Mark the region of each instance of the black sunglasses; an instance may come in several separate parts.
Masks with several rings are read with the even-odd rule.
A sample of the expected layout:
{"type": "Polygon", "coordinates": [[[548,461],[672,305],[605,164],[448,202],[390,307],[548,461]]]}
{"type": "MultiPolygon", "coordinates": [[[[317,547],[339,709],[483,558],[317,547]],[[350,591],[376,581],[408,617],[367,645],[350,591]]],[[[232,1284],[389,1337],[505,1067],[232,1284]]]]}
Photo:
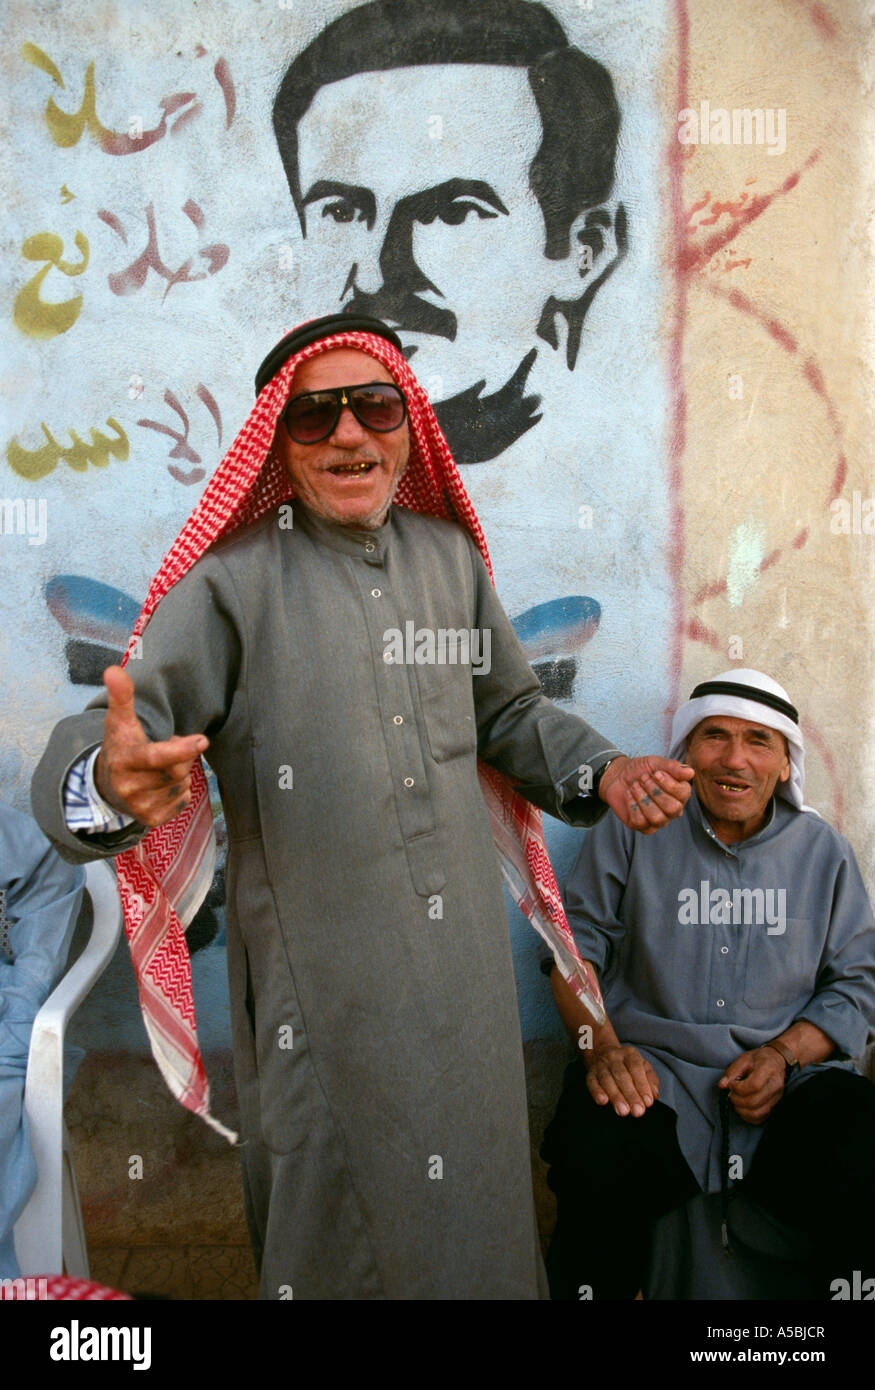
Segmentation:
{"type": "Polygon", "coordinates": [[[394,383],[374,382],[360,385],[330,388],[293,397],[288,403],[284,413],[286,426],[292,439],[300,444],[313,444],[327,438],[336,428],[344,406],[348,406],[359,423],[371,432],[390,432],[402,426],[407,414],[407,403],[403,392],[394,383]]]}

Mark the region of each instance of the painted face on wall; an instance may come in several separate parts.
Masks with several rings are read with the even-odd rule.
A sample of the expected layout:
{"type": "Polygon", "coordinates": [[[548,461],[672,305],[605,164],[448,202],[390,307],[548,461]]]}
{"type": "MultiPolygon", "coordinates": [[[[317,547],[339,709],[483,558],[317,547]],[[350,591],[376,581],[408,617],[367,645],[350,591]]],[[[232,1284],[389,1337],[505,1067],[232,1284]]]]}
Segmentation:
{"type": "MultiPolygon", "coordinates": [[[[616,249],[610,229],[599,228],[597,264],[581,266],[580,242],[573,227],[565,260],[547,259],[543,211],[529,184],[529,168],[542,140],[541,119],[524,69],[473,64],[413,67],[355,75],[322,87],[298,124],[298,161],[305,228],[304,271],[311,302],[330,308],[338,304],[380,317],[398,330],[407,356],[433,400],[450,403],[462,396],[469,418],[477,399],[505,391],[519,403],[535,355],[538,328],[549,300],[573,301],[616,249]]],[[[515,402],[507,398],[498,404],[506,417],[515,402]]],[[[474,460],[454,438],[463,463],[474,460]]]]}

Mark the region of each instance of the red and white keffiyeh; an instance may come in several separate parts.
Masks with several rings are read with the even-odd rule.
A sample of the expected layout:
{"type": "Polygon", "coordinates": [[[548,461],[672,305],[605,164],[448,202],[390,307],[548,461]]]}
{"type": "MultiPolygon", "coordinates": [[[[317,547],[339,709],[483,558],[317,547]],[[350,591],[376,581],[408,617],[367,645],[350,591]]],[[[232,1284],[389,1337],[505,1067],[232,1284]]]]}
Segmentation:
{"type": "MultiPolygon", "coordinates": [[[[468,529],[493,574],[482,530],[428,398],[401,354],[384,337],[351,330],[315,342],[288,359],[260,393],[252,411],[160,567],[135,626],[124,665],[161,599],[215,541],[294,497],[288,472],[272,445],[279,419],[290,394],[298,365],[333,347],[364,351],[384,365],[407,396],[411,454],[395,495],[396,503],[423,514],[452,519],[468,529]]],[[[116,858],[119,889],[145,1024],[155,1059],[173,1095],[233,1143],[237,1137],[209,1113],[209,1088],[197,1038],[189,954],[184,933],[210,886],[215,856],[212,816],[204,771],[199,760],[192,767],[192,801],[186,809],[116,858]]],[[[478,770],[504,878],[514,899],[552,950],[559,970],[598,1023],[604,1020],[600,991],[593,970],[581,960],[567,922],[543,837],[540,812],[516,793],[500,773],[480,762],[478,770]]]]}

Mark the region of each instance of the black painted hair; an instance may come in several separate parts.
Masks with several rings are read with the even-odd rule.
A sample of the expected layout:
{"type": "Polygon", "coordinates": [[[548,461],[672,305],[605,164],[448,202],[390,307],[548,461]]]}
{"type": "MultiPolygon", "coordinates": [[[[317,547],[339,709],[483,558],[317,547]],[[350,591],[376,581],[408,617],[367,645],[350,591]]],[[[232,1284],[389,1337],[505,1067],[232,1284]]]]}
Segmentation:
{"type": "Polygon", "coordinates": [[[612,190],[620,116],[611,77],[602,65],[570,44],[560,23],[542,4],[521,0],[374,0],[350,10],[327,26],[289,65],[274,101],[273,124],[290,189],[304,228],[304,216],[298,166],[297,125],[321,87],[356,74],[408,66],[448,64],[492,64],[525,67],[542,122],[543,138],[529,169],[530,186],[541,207],[546,227],[545,256],[556,261],[568,257],[570,227],[579,212],[604,202],[612,190]]]}

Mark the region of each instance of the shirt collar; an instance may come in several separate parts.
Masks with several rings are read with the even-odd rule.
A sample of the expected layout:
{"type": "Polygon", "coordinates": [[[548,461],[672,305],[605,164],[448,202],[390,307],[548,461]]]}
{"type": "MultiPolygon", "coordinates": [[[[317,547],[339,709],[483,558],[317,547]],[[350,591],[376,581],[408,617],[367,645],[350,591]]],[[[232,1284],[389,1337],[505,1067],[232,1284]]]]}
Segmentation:
{"type": "Polygon", "coordinates": [[[393,517],[394,507],[390,505],[387,517],[380,527],[372,529],[351,527],[316,514],[296,498],[294,502],[293,526],[303,531],[319,542],[338,552],[354,557],[370,560],[382,559],[393,531],[393,517]]]}
{"type": "Polygon", "coordinates": [[[780,806],[773,793],[766,815],[765,823],[757,833],[743,840],[727,845],[715,834],[695,790],[683,814],[692,814],[693,819],[701,828],[703,833],[722,851],[736,855],[748,846],[766,840],[782,828],[786,815],[793,814],[793,808],[785,803],[780,806]]]}

